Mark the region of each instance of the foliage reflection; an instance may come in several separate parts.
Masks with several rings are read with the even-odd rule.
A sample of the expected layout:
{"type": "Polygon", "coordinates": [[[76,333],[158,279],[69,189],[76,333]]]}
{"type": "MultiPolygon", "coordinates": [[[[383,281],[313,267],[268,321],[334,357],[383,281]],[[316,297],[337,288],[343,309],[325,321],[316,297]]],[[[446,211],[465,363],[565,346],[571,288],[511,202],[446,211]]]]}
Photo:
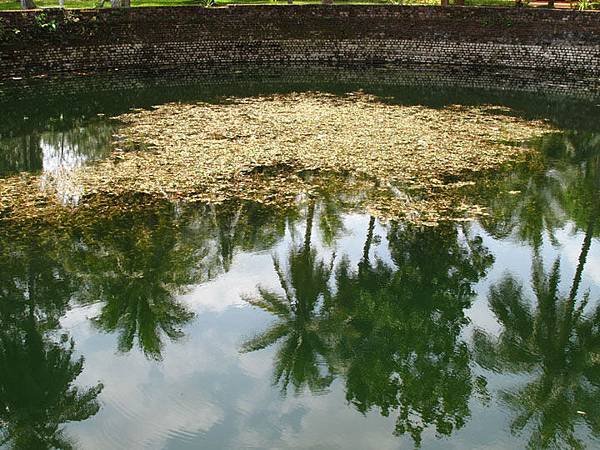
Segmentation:
{"type": "Polygon", "coordinates": [[[542,143],[543,155],[558,159],[552,170],[543,171],[539,176],[543,180],[545,194],[541,197],[533,192],[525,192],[522,201],[536,207],[513,210],[520,223],[518,235],[532,245],[531,281],[532,299],[526,292],[522,283],[510,272],[490,288],[488,299],[491,309],[502,326],[502,331],[498,337],[490,336],[482,330],[477,330],[473,337],[477,361],[482,367],[499,372],[526,375],[525,385],[513,390],[502,390],[498,396],[514,413],[510,428],[514,433],[529,432],[529,448],[584,448],[584,443],[578,431],[585,426],[594,436],[600,436],[600,327],[600,301],[590,302],[589,291],[580,295],[582,278],[593,238],[599,235],[600,195],[600,137],[593,134],[565,134],[547,137],[542,143]],[[576,269],[568,293],[563,294],[559,288],[561,277],[560,258],[556,259],[549,270],[545,269],[540,248],[544,232],[558,245],[553,236],[561,221],[548,220],[549,210],[559,212],[563,219],[571,222],[575,230],[582,231],[583,238],[576,269]]]}
{"type": "Polygon", "coordinates": [[[83,369],[84,357],[74,357],[74,343],[67,334],[59,330],[59,320],[68,308],[69,301],[75,289],[73,279],[67,274],[50,249],[42,245],[32,235],[26,244],[19,242],[3,242],[0,261],[0,444],[8,444],[17,449],[73,448],[73,441],[63,432],[63,424],[74,421],[82,421],[94,415],[99,409],[97,398],[102,388],[101,384],[88,388],[76,386],[75,381],[83,369]]]}
{"type": "Polygon", "coordinates": [[[19,448],[68,448],[76,445],[63,430],[65,422],[86,420],[97,412],[102,384],[82,389],[76,381],[84,366],[84,358],[75,356],[74,340],[60,329],[60,321],[73,305],[97,305],[93,326],[116,337],[120,353],[138,350],[151,360],[161,360],[168,342],[180,340],[195,315],[181,297],[193,287],[230,270],[238,252],[267,251],[289,236],[284,254],[273,258],[273,271],[279,285],[275,290],[258,285],[258,293],[245,300],[275,317],[272,325],[243,344],[244,353],[274,347],[273,382],[285,393],[325,393],[336,379],[343,383],[347,402],[360,413],[376,412],[395,418],[395,434],[408,436],[419,446],[427,429],[445,437],[463,427],[470,418],[472,398],[489,398],[485,376],[492,371],[519,375],[522,385],[499,392],[500,401],[512,411],[511,431],[526,434],[530,447],[583,447],[581,426],[600,437],[600,366],[600,306],[580,287],[593,240],[600,235],[600,141],[594,133],[563,133],[544,137],[538,144],[542,152],[537,167],[522,166],[494,181],[488,216],[481,221],[484,231],[499,239],[510,237],[531,248],[531,289],[515,274],[508,273],[489,289],[488,302],[502,329],[498,337],[477,329],[470,346],[464,332],[468,321],[466,310],[474,303],[474,285],[483,279],[494,262],[476,226],[448,224],[430,228],[397,223],[379,224],[386,243],[383,257],[373,250],[379,239],[376,218],[370,217],[361,238],[362,256],[356,261],[335,252],[346,229],[343,215],[349,210],[334,193],[323,193],[302,203],[298,211],[284,211],[249,202],[187,207],[166,203],[124,210],[68,230],[41,230],[39,235],[0,238],[0,422],[2,443],[19,448]],[[572,282],[565,292],[560,290],[561,262],[557,259],[549,269],[543,262],[546,241],[559,248],[559,231],[567,228],[583,238],[572,282]]]}
{"type": "Polygon", "coordinates": [[[485,390],[485,381],[475,378],[470,368],[470,354],[466,343],[461,340],[460,333],[467,320],[463,312],[475,296],[471,285],[483,276],[493,260],[478,236],[472,235],[467,227],[460,230],[451,225],[433,229],[394,224],[389,227],[387,236],[393,262],[369,258],[375,220],[371,217],[365,238],[364,255],[355,269],[344,256],[333,271],[333,262],[319,259],[311,240],[314,205],[309,203],[304,241],[289,248],[285,271],[278,259],[274,257],[274,268],[280,281],[282,294],[259,287],[259,296],[247,301],[279,318],[271,327],[244,344],[243,351],[255,351],[277,343],[274,379],[284,390],[291,383],[297,392],[306,387],[313,391],[325,390],[337,375],[345,380],[347,400],[361,413],[378,409],[383,415],[396,414],[396,434],[409,433],[418,445],[421,440],[421,432],[431,425],[438,433],[446,435],[463,426],[469,415],[468,401],[475,392],[485,390]]]}

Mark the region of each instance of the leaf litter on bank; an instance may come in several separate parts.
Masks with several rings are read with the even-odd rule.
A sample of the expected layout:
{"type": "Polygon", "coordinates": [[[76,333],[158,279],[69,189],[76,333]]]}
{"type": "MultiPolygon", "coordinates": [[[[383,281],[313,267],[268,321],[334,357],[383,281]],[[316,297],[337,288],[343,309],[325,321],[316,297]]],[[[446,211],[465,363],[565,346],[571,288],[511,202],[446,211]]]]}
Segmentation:
{"type": "Polygon", "coordinates": [[[22,175],[0,180],[0,221],[48,220],[74,213],[72,207],[61,205],[61,200],[80,205],[75,210],[99,203],[107,205],[112,201],[137,194],[171,200],[213,202],[240,199],[280,205],[293,202],[298,194],[326,188],[321,177],[304,175],[325,173],[346,179],[349,187],[364,191],[360,206],[381,218],[402,219],[424,224],[434,224],[442,220],[463,220],[485,212],[462,195],[461,188],[474,182],[478,176],[522,160],[532,152],[525,142],[553,130],[546,122],[520,119],[504,108],[453,106],[438,108],[392,104],[359,92],[342,97],[319,93],[298,93],[229,100],[221,104],[197,103],[169,103],[146,110],[137,109],[116,118],[122,123],[111,156],[106,160],[65,173],[40,177],[22,175]]]}

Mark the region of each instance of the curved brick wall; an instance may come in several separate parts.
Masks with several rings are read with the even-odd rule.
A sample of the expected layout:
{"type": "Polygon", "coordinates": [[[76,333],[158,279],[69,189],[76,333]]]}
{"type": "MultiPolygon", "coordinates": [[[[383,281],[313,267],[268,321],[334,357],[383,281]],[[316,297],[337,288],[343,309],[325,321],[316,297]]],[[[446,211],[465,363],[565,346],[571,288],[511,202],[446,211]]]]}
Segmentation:
{"type": "Polygon", "coordinates": [[[306,65],[387,66],[398,69],[419,67],[421,72],[432,68],[456,71],[466,78],[481,79],[482,74],[506,74],[527,72],[531,83],[550,83],[557,87],[572,85],[597,97],[600,87],[600,14],[589,12],[501,8],[369,6],[246,6],[206,9],[198,7],[158,8],[137,8],[122,10],[88,10],[74,11],[46,10],[41,19],[38,12],[0,12],[0,79],[27,78],[32,76],[114,72],[143,73],[198,73],[249,67],[254,69],[274,64],[306,65]]]}

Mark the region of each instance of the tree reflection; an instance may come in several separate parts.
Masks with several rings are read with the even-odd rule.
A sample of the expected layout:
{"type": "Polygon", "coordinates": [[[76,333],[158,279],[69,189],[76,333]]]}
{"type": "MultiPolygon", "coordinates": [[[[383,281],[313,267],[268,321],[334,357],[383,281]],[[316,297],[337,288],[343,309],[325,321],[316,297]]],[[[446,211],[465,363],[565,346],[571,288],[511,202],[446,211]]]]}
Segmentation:
{"type": "Polygon", "coordinates": [[[275,358],[275,379],[285,386],[291,381],[296,388],[304,386],[320,389],[331,382],[335,375],[345,379],[347,400],[362,413],[375,409],[384,415],[397,414],[396,434],[410,434],[416,445],[420,444],[422,430],[432,425],[439,434],[449,434],[464,424],[469,415],[468,401],[473,393],[484,389],[485,382],[474,378],[470,368],[470,352],[460,333],[467,320],[463,312],[475,295],[471,287],[486,271],[493,260],[478,236],[471,235],[466,227],[462,233],[452,225],[431,229],[395,224],[389,226],[388,239],[394,265],[369,257],[375,220],[371,218],[366,233],[363,255],[355,270],[347,257],[342,258],[335,272],[335,290],[329,288],[330,269],[309,246],[310,236],[308,230],[303,245],[290,250],[287,274],[275,259],[275,266],[284,296],[259,288],[260,297],[248,301],[279,318],[270,329],[244,344],[243,351],[253,351],[280,342],[275,358]]]}
{"type": "Polygon", "coordinates": [[[236,248],[251,250],[268,248],[282,236],[285,230],[285,215],[253,203],[233,203],[221,205],[201,205],[181,207],[166,203],[121,211],[106,220],[95,222],[84,230],[79,238],[70,266],[78,275],[81,287],[77,297],[84,303],[103,303],[102,309],[93,322],[103,331],[119,334],[118,349],[122,352],[129,352],[136,344],[148,358],[160,360],[166,339],[175,341],[183,337],[183,327],[193,319],[194,315],[185,304],[178,300],[178,296],[187,292],[190,286],[204,282],[229,269],[236,248]]]}
{"type": "Polygon", "coordinates": [[[274,245],[284,235],[288,211],[277,211],[257,203],[247,202],[231,202],[220,205],[213,205],[209,207],[215,231],[214,239],[217,243],[219,251],[220,264],[225,272],[230,270],[236,248],[248,251],[254,251],[267,249],[274,245]]]}
{"type": "Polygon", "coordinates": [[[365,264],[364,257],[357,271],[350,271],[347,264],[341,264],[337,272],[338,293],[334,302],[345,310],[338,319],[347,324],[349,330],[344,333],[338,349],[346,371],[347,398],[361,413],[377,407],[385,416],[394,412],[398,415],[395,432],[400,435],[408,432],[418,446],[421,440],[421,433],[427,426],[433,426],[438,433],[448,435],[455,429],[462,427],[469,416],[468,400],[476,389],[482,387],[482,380],[474,380],[469,366],[470,356],[467,346],[460,338],[460,331],[467,321],[463,312],[465,307],[469,306],[474,294],[471,285],[481,277],[492,262],[492,258],[482,245],[481,239],[467,234],[460,236],[454,227],[447,226],[436,229],[420,228],[395,224],[390,227],[388,239],[395,268],[378,259],[373,265],[365,264]]]}
{"type": "Polygon", "coordinates": [[[490,290],[489,299],[490,307],[503,327],[503,331],[498,338],[494,338],[479,330],[474,337],[477,361],[484,367],[503,372],[528,374],[528,380],[524,386],[514,391],[501,391],[500,398],[516,413],[511,425],[512,432],[522,432],[529,426],[531,431],[528,445],[532,448],[564,447],[583,448],[583,444],[577,436],[577,425],[585,423],[593,434],[600,435],[600,332],[598,325],[600,318],[600,304],[589,315],[585,311],[590,296],[586,294],[578,301],[572,285],[570,295],[566,296],[559,293],[560,265],[558,259],[553,265],[549,273],[545,273],[541,257],[535,256],[532,266],[532,287],[535,294],[535,302],[529,300],[523,290],[522,285],[509,274],[490,290]]]}
{"type": "Polygon", "coordinates": [[[51,249],[42,244],[34,237],[29,237],[27,243],[3,241],[0,259],[0,445],[7,444],[16,449],[72,448],[74,444],[64,432],[62,425],[67,422],[84,420],[94,415],[99,409],[97,397],[102,388],[101,384],[88,388],[80,388],[73,384],[83,369],[84,358],[74,358],[74,342],[65,334],[58,333],[59,319],[66,311],[74,286],[61,264],[57,264],[51,255],[51,249]]]}
{"type": "Polygon", "coordinates": [[[169,205],[153,208],[147,208],[130,213],[119,214],[107,223],[98,223],[90,230],[85,231],[78,246],[78,254],[72,265],[77,265],[81,284],[80,301],[92,303],[102,302],[103,306],[98,316],[93,319],[96,326],[102,330],[119,334],[118,347],[121,352],[129,352],[136,342],[141,351],[149,358],[160,359],[165,337],[171,340],[176,340],[183,336],[182,327],[194,317],[186,305],[177,300],[177,295],[183,292],[187,286],[203,279],[204,274],[198,264],[209,253],[203,245],[205,229],[202,224],[190,225],[197,217],[169,205]]]}
{"type": "Polygon", "coordinates": [[[323,331],[325,321],[322,315],[324,302],[330,295],[328,283],[332,273],[332,262],[327,264],[317,257],[317,251],[311,244],[315,207],[314,201],[310,201],[308,206],[304,240],[302,244],[295,244],[290,247],[287,258],[287,269],[283,268],[279,260],[274,256],[273,262],[283,294],[277,293],[259,286],[259,297],[246,299],[249,303],[276,316],[279,320],[267,330],[243,344],[243,351],[248,352],[258,350],[280,342],[275,358],[274,378],[285,393],[290,382],[297,393],[305,386],[314,392],[321,391],[332,382],[331,365],[327,363],[330,352],[323,331]]]}
{"type": "Polygon", "coordinates": [[[583,449],[583,443],[577,435],[577,426],[585,424],[593,435],[600,436],[600,327],[600,303],[587,312],[589,293],[579,296],[581,281],[593,237],[598,234],[600,182],[600,153],[582,144],[580,153],[573,149],[574,157],[580,157],[580,163],[563,170],[560,176],[565,191],[562,206],[577,228],[585,231],[574,277],[567,295],[560,294],[560,259],[556,260],[549,272],[545,271],[539,248],[534,247],[532,265],[532,288],[535,298],[530,300],[524,292],[523,287],[510,273],[490,289],[489,304],[504,330],[496,339],[481,331],[475,332],[474,341],[478,362],[484,367],[504,372],[528,374],[528,380],[525,386],[515,391],[502,391],[499,396],[516,413],[510,428],[516,433],[531,429],[529,444],[531,448],[565,447],[583,449]]]}
{"type": "Polygon", "coordinates": [[[484,227],[495,236],[501,238],[513,235],[520,241],[531,245],[536,249],[540,249],[545,233],[553,244],[557,244],[555,232],[566,225],[569,220],[579,229],[585,229],[589,218],[589,210],[597,202],[596,195],[600,181],[600,133],[565,132],[544,135],[535,145],[539,150],[539,157],[531,164],[519,167],[493,185],[501,194],[493,196],[489,203],[490,216],[482,220],[484,227]]]}
{"type": "Polygon", "coordinates": [[[66,125],[60,122],[49,123],[46,130],[41,131],[23,131],[16,136],[0,134],[0,175],[10,174],[23,171],[37,172],[44,170],[55,170],[59,168],[71,168],[88,162],[97,160],[107,155],[110,150],[110,143],[115,129],[115,125],[104,120],[96,118],[91,120],[87,119],[79,119],[66,125]]]}
{"type": "Polygon", "coordinates": [[[0,175],[9,174],[24,171],[40,171],[43,167],[43,151],[41,147],[40,138],[38,133],[34,132],[30,134],[16,137],[0,137],[0,175]]]}

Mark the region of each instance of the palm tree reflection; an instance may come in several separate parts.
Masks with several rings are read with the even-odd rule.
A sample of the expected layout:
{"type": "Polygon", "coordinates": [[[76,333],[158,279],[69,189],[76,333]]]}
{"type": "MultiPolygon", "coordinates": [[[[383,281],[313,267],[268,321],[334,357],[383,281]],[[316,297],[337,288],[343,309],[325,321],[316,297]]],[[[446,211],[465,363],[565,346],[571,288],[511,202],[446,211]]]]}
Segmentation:
{"type": "Polygon", "coordinates": [[[493,232],[504,228],[506,235],[516,230],[518,239],[532,245],[531,287],[535,298],[529,298],[520,282],[512,274],[506,274],[489,292],[489,305],[503,328],[499,337],[493,337],[480,330],[474,333],[474,345],[477,362],[485,368],[505,373],[516,373],[528,377],[525,385],[515,390],[502,390],[499,398],[516,413],[510,425],[514,433],[530,431],[529,446],[533,448],[583,448],[582,435],[577,433],[584,425],[595,435],[599,435],[600,389],[600,305],[589,305],[589,293],[579,294],[584,269],[594,236],[598,236],[599,228],[597,224],[600,212],[600,143],[599,134],[568,132],[546,135],[539,144],[544,159],[542,170],[528,178],[526,173],[508,180],[518,182],[508,186],[505,190],[518,189],[512,201],[492,204],[492,217],[486,222],[487,228],[493,232]],[[560,292],[560,258],[556,260],[547,273],[544,267],[542,256],[543,234],[547,234],[554,245],[559,246],[554,232],[569,221],[574,231],[583,231],[584,236],[573,281],[566,294],[560,292]],[[500,217],[509,217],[508,221],[495,221],[500,217]]]}
{"type": "Polygon", "coordinates": [[[208,253],[199,239],[204,230],[201,226],[191,230],[186,225],[187,217],[181,215],[172,207],[167,206],[120,216],[85,233],[82,238],[77,257],[73,265],[77,265],[80,279],[83,287],[80,291],[80,301],[94,303],[101,301],[103,305],[99,315],[93,319],[96,326],[109,333],[119,332],[118,349],[122,352],[130,351],[136,341],[141,351],[149,358],[161,360],[164,339],[177,340],[183,336],[181,328],[194,317],[193,313],[175,297],[189,285],[201,279],[204,274],[198,268],[198,262],[208,253]]]}
{"type": "Polygon", "coordinates": [[[492,184],[498,192],[488,200],[490,216],[482,218],[482,224],[494,237],[503,238],[512,235],[521,242],[531,245],[535,249],[540,250],[545,233],[554,245],[559,244],[554,234],[570,221],[579,229],[585,229],[588,223],[589,212],[597,200],[596,195],[600,181],[600,133],[564,132],[544,135],[535,145],[539,150],[538,157],[531,164],[518,167],[492,184]]]}
{"type": "Polygon", "coordinates": [[[102,388],[101,384],[88,388],[81,388],[73,384],[83,369],[84,359],[74,357],[74,342],[66,333],[58,332],[59,320],[68,308],[68,303],[75,289],[74,284],[60,263],[55,262],[53,249],[39,243],[37,237],[28,236],[28,244],[22,244],[17,241],[3,241],[0,259],[0,445],[8,444],[15,449],[73,448],[74,444],[63,430],[63,423],[85,420],[98,412],[99,406],[97,398],[102,388]]]}
{"type": "Polygon", "coordinates": [[[460,332],[467,321],[462,308],[469,305],[474,293],[470,286],[483,275],[493,260],[477,236],[471,236],[467,228],[462,234],[453,226],[428,229],[393,224],[389,227],[388,236],[394,265],[369,257],[374,236],[375,219],[370,218],[362,256],[355,270],[346,256],[341,259],[335,271],[335,290],[331,286],[332,264],[319,259],[310,244],[311,216],[310,204],[304,245],[290,248],[286,272],[275,258],[274,265],[283,293],[281,295],[259,287],[259,297],[247,299],[252,304],[276,316],[278,320],[268,329],[243,345],[243,352],[259,350],[279,342],[274,363],[274,378],[284,388],[291,382],[297,391],[305,386],[319,392],[337,376],[345,380],[347,400],[361,413],[376,409],[384,415],[397,414],[396,434],[408,433],[418,446],[423,429],[432,425],[441,435],[463,426],[469,414],[468,402],[473,392],[483,390],[486,383],[473,377],[470,367],[470,351],[460,337],[460,332]]]}
{"type": "Polygon", "coordinates": [[[287,269],[283,268],[278,258],[274,257],[273,262],[283,294],[282,295],[259,286],[259,297],[246,299],[249,303],[276,316],[279,320],[267,330],[244,343],[242,351],[247,352],[258,350],[280,342],[275,358],[274,380],[285,392],[290,382],[297,393],[305,387],[314,392],[322,391],[334,380],[328,362],[329,353],[328,344],[323,338],[326,321],[322,314],[324,305],[330,294],[328,283],[331,276],[333,260],[327,264],[317,257],[317,253],[311,244],[312,231],[316,204],[312,200],[308,207],[304,241],[301,245],[292,245],[288,252],[287,269]]]}
{"type": "MultiPolygon", "coordinates": [[[[596,203],[582,202],[589,216],[575,274],[567,295],[560,294],[560,259],[556,259],[549,273],[545,272],[542,258],[538,249],[534,248],[532,266],[532,287],[536,301],[528,301],[521,284],[509,273],[490,289],[489,304],[504,329],[496,339],[480,331],[475,333],[474,340],[478,362],[484,367],[499,371],[529,374],[529,380],[525,386],[514,392],[501,391],[501,398],[516,413],[510,428],[515,432],[522,432],[528,425],[532,430],[528,445],[533,448],[561,447],[580,448],[584,445],[576,433],[577,425],[585,424],[593,434],[600,435],[600,307],[599,303],[588,313],[589,293],[578,296],[585,264],[597,227],[600,205],[596,203]]],[[[584,176],[579,184],[586,185],[585,191],[599,194],[597,172],[589,183],[584,176]]]]}
{"type": "Polygon", "coordinates": [[[600,434],[600,332],[598,325],[600,318],[600,304],[589,314],[584,313],[590,297],[587,293],[578,300],[572,295],[566,296],[559,293],[560,265],[557,260],[546,274],[540,257],[535,257],[532,269],[532,287],[537,300],[531,303],[524,293],[522,285],[510,275],[506,275],[499,283],[491,288],[489,298],[490,306],[504,329],[497,339],[479,331],[475,334],[474,339],[477,360],[483,367],[502,372],[528,374],[528,380],[524,386],[514,391],[501,391],[500,398],[516,413],[511,425],[512,432],[522,432],[529,426],[532,430],[528,445],[533,448],[563,447],[582,448],[583,444],[577,436],[577,426],[585,423],[594,435],[600,434]]]}
{"type": "Polygon", "coordinates": [[[347,399],[362,413],[377,408],[384,415],[397,414],[395,434],[401,435],[408,433],[419,446],[423,429],[432,425],[439,434],[446,435],[463,426],[470,414],[468,402],[472,394],[485,390],[484,380],[474,378],[470,368],[470,353],[465,342],[460,339],[460,333],[467,320],[463,312],[474,296],[471,285],[483,275],[493,260],[477,236],[471,236],[467,230],[462,237],[452,225],[429,229],[393,224],[387,233],[394,267],[379,260],[370,265],[363,256],[357,271],[350,270],[347,262],[340,264],[337,273],[337,294],[334,301],[339,314],[340,329],[346,328],[336,349],[345,369],[347,399]]]}

